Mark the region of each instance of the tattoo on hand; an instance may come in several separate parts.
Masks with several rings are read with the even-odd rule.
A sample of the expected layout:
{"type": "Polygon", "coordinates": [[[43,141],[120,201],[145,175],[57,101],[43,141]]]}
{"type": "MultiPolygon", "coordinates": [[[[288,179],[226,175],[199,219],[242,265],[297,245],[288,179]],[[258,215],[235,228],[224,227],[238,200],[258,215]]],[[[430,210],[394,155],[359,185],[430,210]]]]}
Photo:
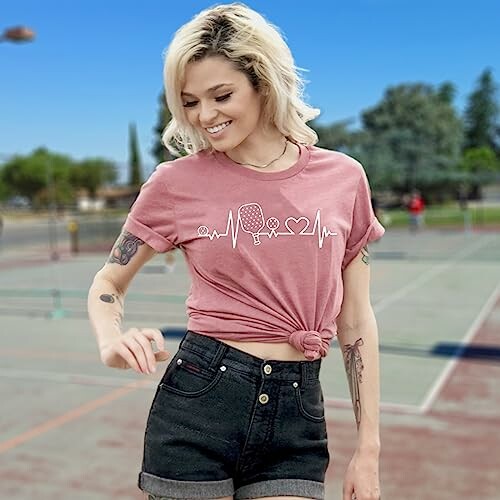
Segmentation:
{"type": "Polygon", "coordinates": [[[108,263],[117,263],[121,265],[126,265],[137,251],[139,246],[140,245],[144,244],[144,241],[137,237],[126,231],[123,231],[120,236],[115,245],[108,259],[108,263]]]}
{"type": "Polygon", "coordinates": [[[363,341],[360,337],[354,344],[346,344],[344,350],[344,360],[346,368],[355,416],[358,430],[361,420],[361,406],[359,384],[362,383],[362,372],[364,368],[360,352],[359,347],[363,345],[363,341]]]}
{"type": "Polygon", "coordinates": [[[368,250],[368,246],[364,246],[362,250],[362,261],[367,265],[369,265],[370,259],[368,250]]]}

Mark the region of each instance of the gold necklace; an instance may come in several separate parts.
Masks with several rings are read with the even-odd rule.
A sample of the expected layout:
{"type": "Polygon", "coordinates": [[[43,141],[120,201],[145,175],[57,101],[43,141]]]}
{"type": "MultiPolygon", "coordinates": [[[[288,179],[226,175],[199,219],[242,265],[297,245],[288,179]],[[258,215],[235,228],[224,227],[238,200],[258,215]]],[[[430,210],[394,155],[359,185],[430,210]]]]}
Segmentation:
{"type": "Polygon", "coordinates": [[[265,168],[267,167],[279,159],[284,155],[287,148],[288,140],[285,136],[285,146],[282,153],[276,158],[267,164],[263,166],[254,165],[249,163],[241,163],[234,160],[229,157],[228,158],[235,163],[242,165],[246,165],[251,166],[258,168],[265,168]]]}

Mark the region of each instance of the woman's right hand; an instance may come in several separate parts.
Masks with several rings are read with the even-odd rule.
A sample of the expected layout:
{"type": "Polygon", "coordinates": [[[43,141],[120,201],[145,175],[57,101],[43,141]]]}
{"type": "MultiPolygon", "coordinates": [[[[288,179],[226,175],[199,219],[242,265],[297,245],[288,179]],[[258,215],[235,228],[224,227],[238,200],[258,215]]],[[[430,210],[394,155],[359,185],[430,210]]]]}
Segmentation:
{"type": "Polygon", "coordinates": [[[112,339],[100,345],[100,353],[101,361],[107,366],[120,369],[127,369],[131,368],[141,374],[150,374],[156,372],[156,362],[166,361],[170,357],[170,353],[164,350],[164,338],[160,330],[149,328],[131,328],[120,336],[112,339]],[[158,351],[153,351],[152,340],[156,344],[158,351]]]}

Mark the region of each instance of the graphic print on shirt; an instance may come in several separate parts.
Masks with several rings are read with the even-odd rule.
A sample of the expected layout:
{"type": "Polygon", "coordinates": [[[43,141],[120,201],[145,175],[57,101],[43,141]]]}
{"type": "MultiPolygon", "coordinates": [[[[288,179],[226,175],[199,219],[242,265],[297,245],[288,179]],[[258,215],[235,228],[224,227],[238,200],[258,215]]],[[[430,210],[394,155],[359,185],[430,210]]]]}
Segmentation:
{"type": "Polygon", "coordinates": [[[305,216],[296,217],[290,216],[286,218],[283,225],[287,231],[278,232],[281,223],[277,217],[269,217],[266,222],[262,207],[257,203],[248,203],[242,205],[238,208],[236,222],[234,220],[233,212],[230,208],[228,215],[226,229],[224,233],[218,233],[215,229],[211,232],[209,226],[203,225],[198,227],[198,236],[211,239],[231,236],[232,240],[232,247],[236,248],[240,228],[243,233],[247,233],[252,236],[254,245],[261,245],[260,236],[266,236],[269,238],[296,236],[314,236],[316,233],[318,237],[318,247],[322,248],[324,240],[329,236],[336,236],[338,232],[332,232],[325,226],[321,226],[321,209],[318,209],[313,223],[305,216]],[[266,226],[269,231],[262,232],[266,226]],[[307,229],[312,226],[311,230],[307,233],[307,229]]]}

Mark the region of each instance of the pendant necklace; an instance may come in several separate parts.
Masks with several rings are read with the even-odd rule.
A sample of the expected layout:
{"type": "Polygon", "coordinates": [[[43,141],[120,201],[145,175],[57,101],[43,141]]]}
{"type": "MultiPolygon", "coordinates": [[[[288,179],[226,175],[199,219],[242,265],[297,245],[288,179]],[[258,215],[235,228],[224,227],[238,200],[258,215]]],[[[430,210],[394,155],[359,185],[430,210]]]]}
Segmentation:
{"type": "Polygon", "coordinates": [[[281,158],[285,153],[287,148],[288,142],[289,142],[287,138],[285,138],[285,146],[282,153],[276,158],[267,164],[262,166],[256,165],[249,163],[241,163],[231,159],[233,162],[241,165],[245,165],[252,166],[258,168],[265,168],[267,167],[281,158]]]}

